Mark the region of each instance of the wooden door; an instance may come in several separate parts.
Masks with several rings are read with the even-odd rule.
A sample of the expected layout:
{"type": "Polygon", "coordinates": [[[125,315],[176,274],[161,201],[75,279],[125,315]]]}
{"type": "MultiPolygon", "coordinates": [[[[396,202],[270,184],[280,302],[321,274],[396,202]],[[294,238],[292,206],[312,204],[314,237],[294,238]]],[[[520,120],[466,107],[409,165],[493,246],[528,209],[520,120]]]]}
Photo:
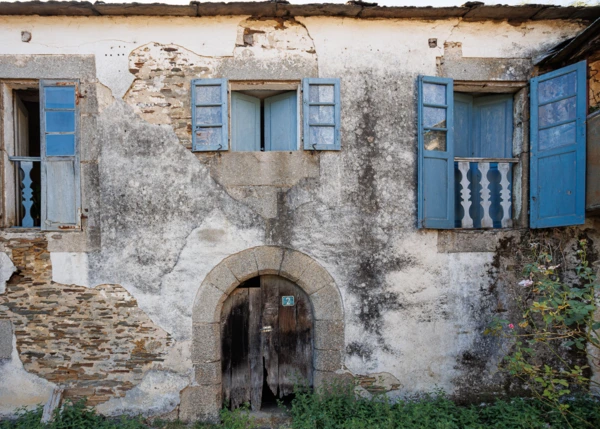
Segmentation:
{"type": "Polygon", "coordinates": [[[228,298],[224,304],[221,317],[223,397],[227,405],[236,408],[245,403],[250,403],[253,410],[259,410],[262,402],[263,385],[265,381],[271,392],[280,398],[291,394],[295,383],[306,383],[312,387],[312,313],[308,297],[296,284],[277,276],[262,276],[258,287],[248,287],[244,284],[237,288],[228,298]]]}

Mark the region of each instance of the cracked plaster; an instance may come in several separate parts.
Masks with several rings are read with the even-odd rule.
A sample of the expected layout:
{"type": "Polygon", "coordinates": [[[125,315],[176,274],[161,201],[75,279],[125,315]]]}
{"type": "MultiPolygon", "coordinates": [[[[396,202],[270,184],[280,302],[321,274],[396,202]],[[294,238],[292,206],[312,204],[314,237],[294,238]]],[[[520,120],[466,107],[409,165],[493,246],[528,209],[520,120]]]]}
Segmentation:
{"type": "MultiPolygon", "coordinates": [[[[445,41],[461,42],[463,57],[526,58],[575,33],[581,24],[541,22],[513,25],[505,23],[441,21],[361,20],[299,16],[296,21],[306,27],[306,38],[299,25],[290,24],[290,33],[301,40],[300,49],[290,49],[289,38],[278,39],[277,21],[246,21],[246,17],[186,18],[110,17],[62,18],[27,17],[33,41],[25,45],[15,39],[23,29],[22,17],[0,17],[0,40],[6,54],[95,54],[95,68],[101,85],[96,85],[98,96],[97,132],[102,144],[91,142],[98,154],[97,218],[93,220],[101,232],[101,245],[88,255],[88,283],[119,283],[132,294],[151,319],[177,339],[164,368],[170,375],[151,374],[126,399],[103,410],[139,410],[145,387],[159,386],[171,395],[192,372],[190,355],[192,299],[205,275],[222,259],[238,251],[267,243],[301,250],[323,265],[339,286],[344,306],[346,364],[355,373],[386,372],[399,381],[402,394],[429,389],[436,383],[450,392],[471,369],[460,364],[460,353],[475,346],[483,313],[491,309],[490,294],[481,286],[489,284],[488,267],[492,253],[440,254],[437,250],[437,233],[415,231],[415,104],[414,83],[418,74],[434,74],[445,41]],[[342,80],[342,152],[319,154],[319,176],[300,179],[294,186],[276,193],[276,204],[265,213],[215,181],[211,171],[214,154],[193,155],[184,147],[189,117],[149,116],[130,98],[135,82],[125,97],[127,104],[120,100],[135,79],[128,62],[130,52],[150,47],[150,57],[173,46],[186,51],[184,58],[198,58],[211,66],[195,76],[269,79],[340,76],[342,80]],[[244,27],[254,30],[271,27],[275,40],[264,33],[252,33],[251,47],[244,27]],[[438,48],[428,48],[428,38],[438,38],[438,48]],[[254,42],[273,44],[269,49],[258,48],[254,42]],[[443,350],[429,346],[436,341],[446,345],[443,350]],[[184,123],[178,132],[173,117],[184,123]]],[[[219,397],[197,386],[183,390],[183,396],[219,397]]],[[[146,75],[160,91],[166,88],[161,76],[146,75]]],[[[495,356],[491,354],[488,371],[493,371],[495,356]]],[[[174,99],[189,98],[184,89],[174,99]]],[[[185,116],[189,110],[183,102],[181,110],[185,116]]]]}

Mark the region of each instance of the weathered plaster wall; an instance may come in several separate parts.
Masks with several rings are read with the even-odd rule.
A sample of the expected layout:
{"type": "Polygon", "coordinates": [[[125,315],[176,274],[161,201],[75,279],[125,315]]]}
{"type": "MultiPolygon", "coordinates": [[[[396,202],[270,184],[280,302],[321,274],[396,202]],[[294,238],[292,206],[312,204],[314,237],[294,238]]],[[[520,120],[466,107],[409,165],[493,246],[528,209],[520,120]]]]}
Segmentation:
{"type": "MultiPolygon", "coordinates": [[[[96,312],[99,296],[105,293],[107,318],[99,342],[113,336],[125,311],[148,331],[124,330],[127,338],[113,344],[123,349],[124,362],[112,357],[79,370],[83,374],[106,374],[104,380],[115,381],[112,392],[94,391],[103,413],[142,412],[160,414],[176,410],[180,390],[198,383],[191,361],[192,305],[201,283],[210,270],[230,255],[255,246],[274,245],[296,249],[311,256],[330,273],[340,291],[344,306],[346,349],[345,366],[370,390],[379,383],[398,395],[440,387],[468,398],[468,387],[477,379],[483,393],[502,389],[493,373],[502,347],[481,335],[484,325],[505,296],[493,265],[496,245],[508,232],[455,237],[416,229],[416,79],[419,74],[437,74],[447,41],[462,46],[452,58],[503,58],[522,78],[530,58],[581,29],[580,23],[542,22],[517,24],[444,21],[361,20],[299,17],[294,20],[255,20],[244,17],[200,18],[84,18],[0,17],[0,55],[0,66],[22,54],[93,54],[96,74],[89,82],[90,98],[82,101],[90,116],[82,174],[89,182],[83,208],[88,208],[88,226],[99,231],[94,241],[67,234],[48,234],[47,242],[32,240],[40,255],[20,250],[33,264],[41,263],[42,284],[23,286],[16,274],[2,296],[1,316],[23,326],[36,316],[16,313],[20,301],[42,291],[66,306],[75,302],[83,320],[96,312]],[[304,153],[194,154],[190,152],[190,79],[202,77],[228,77],[232,79],[299,79],[313,76],[342,78],[342,150],[338,152],[304,153]],[[135,344],[145,338],[158,344],[138,362],[135,344]],[[119,378],[108,374],[122,364],[128,368],[119,378]],[[33,33],[29,44],[19,41],[23,29],[33,33]],[[430,38],[437,38],[437,47],[429,48],[430,38]]],[[[28,372],[50,378],[45,346],[68,351],[45,332],[35,334],[49,343],[27,343],[22,338],[33,330],[16,331],[17,356],[28,372]]],[[[505,76],[478,59],[482,80],[505,76]]],[[[53,315],[55,303],[34,299],[39,311],[53,315]]],[[[90,357],[78,350],[81,360],[66,363],[67,374],[79,374],[74,366],[90,357]]],[[[4,250],[22,273],[29,265],[16,261],[14,245],[4,250]]],[[[12,368],[0,365],[0,378],[12,368]]],[[[444,64],[451,75],[451,57],[444,64]]]]}

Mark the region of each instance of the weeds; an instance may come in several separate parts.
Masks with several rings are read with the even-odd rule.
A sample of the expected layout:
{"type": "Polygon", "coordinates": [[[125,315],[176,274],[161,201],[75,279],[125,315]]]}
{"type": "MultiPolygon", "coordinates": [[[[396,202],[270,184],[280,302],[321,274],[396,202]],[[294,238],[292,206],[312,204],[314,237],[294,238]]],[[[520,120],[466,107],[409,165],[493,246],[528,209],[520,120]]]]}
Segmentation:
{"type": "MultiPolygon", "coordinates": [[[[500,400],[491,404],[460,406],[451,401],[443,393],[438,392],[410,400],[392,402],[384,395],[373,396],[369,399],[356,397],[353,386],[336,385],[314,393],[302,388],[298,389],[291,409],[293,429],[462,429],[477,429],[492,428],[497,429],[538,428],[542,429],[566,427],[563,415],[554,408],[536,399],[525,399],[519,398],[508,401],[500,400]]],[[[581,429],[600,428],[600,402],[590,397],[582,397],[570,401],[568,424],[573,428],[581,429]]]]}
{"type": "MultiPolygon", "coordinates": [[[[536,399],[526,399],[518,398],[506,401],[500,400],[490,404],[460,406],[451,401],[441,391],[417,398],[393,402],[384,395],[377,395],[370,398],[357,398],[352,385],[334,385],[316,392],[300,387],[296,389],[296,395],[291,405],[292,429],[514,429],[555,429],[569,427],[576,429],[600,428],[600,401],[591,397],[581,397],[569,400],[568,423],[560,411],[536,399]]],[[[21,410],[16,420],[0,422],[0,429],[181,429],[185,428],[202,429],[258,429],[246,406],[233,411],[221,410],[221,424],[166,422],[156,419],[148,423],[140,417],[122,417],[115,419],[99,416],[95,411],[84,406],[84,401],[74,403],[67,402],[63,408],[55,413],[54,421],[47,425],[40,424],[42,407],[29,411],[21,410]]]]}

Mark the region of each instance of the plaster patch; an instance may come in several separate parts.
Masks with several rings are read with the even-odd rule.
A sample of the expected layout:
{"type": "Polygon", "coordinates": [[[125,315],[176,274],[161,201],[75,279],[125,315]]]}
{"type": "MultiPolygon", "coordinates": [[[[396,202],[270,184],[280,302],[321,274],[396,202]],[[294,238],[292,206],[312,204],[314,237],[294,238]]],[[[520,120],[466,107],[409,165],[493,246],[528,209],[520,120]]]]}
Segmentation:
{"type": "Polygon", "coordinates": [[[5,252],[0,252],[0,294],[3,294],[5,291],[6,283],[10,278],[15,271],[16,273],[16,268],[13,263],[9,256],[5,252]]]}
{"type": "Polygon", "coordinates": [[[192,308],[196,294],[204,277],[220,262],[227,257],[243,250],[263,244],[261,230],[252,228],[241,229],[230,223],[220,210],[214,209],[202,223],[189,234],[172,270],[163,276],[160,288],[160,295],[135,293],[142,308],[149,308],[148,312],[158,324],[169,332],[177,341],[191,338],[191,326],[192,308]]]}
{"type": "Polygon", "coordinates": [[[116,398],[112,398],[108,401],[97,406],[96,410],[100,413],[107,415],[117,415],[121,414],[151,416],[164,414],[173,410],[179,403],[179,392],[188,385],[190,380],[188,376],[168,371],[156,370],[152,370],[145,373],[144,377],[139,385],[128,391],[124,397],[116,398]]]}
{"type": "Polygon", "coordinates": [[[52,267],[52,280],[57,283],[78,285],[79,286],[90,287],[88,271],[88,254],[83,252],[70,253],[68,252],[50,252],[52,267]]]}
{"type": "Polygon", "coordinates": [[[9,417],[14,416],[16,408],[24,407],[31,409],[47,401],[56,385],[25,370],[19,356],[16,344],[16,336],[12,335],[12,352],[11,359],[7,360],[0,360],[0,399],[0,417],[9,417]]]}

